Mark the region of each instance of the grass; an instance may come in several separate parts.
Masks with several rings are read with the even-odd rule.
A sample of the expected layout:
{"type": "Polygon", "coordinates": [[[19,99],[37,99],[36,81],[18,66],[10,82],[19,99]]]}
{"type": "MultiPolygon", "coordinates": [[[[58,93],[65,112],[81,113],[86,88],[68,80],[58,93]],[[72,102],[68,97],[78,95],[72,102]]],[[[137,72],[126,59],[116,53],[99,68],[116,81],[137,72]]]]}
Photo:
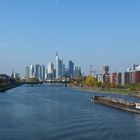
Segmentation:
{"type": "Polygon", "coordinates": [[[139,94],[135,92],[130,91],[129,89],[115,88],[106,89],[94,88],[83,87],[79,87],[80,90],[88,91],[100,93],[108,93],[112,94],[110,93],[115,94],[129,95],[132,96],[139,96],[139,94]]]}

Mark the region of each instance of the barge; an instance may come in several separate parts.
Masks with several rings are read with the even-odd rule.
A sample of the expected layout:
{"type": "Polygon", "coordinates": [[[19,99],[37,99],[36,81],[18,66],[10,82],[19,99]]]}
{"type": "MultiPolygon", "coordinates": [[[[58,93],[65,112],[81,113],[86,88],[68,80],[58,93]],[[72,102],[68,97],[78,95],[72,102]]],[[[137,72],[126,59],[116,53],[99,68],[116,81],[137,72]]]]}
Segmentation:
{"type": "Polygon", "coordinates": [[[129,102],[122,99],[110,97],[109,96],[105,97],[107,96],[93,96],[92,98],[91,96],[91,101],[95,101],[93,102],[98,103],[105,105],[116,108],[127,111],[135,113],[139,113],[140,115],[140,103],[134,102],[129,102]]]}

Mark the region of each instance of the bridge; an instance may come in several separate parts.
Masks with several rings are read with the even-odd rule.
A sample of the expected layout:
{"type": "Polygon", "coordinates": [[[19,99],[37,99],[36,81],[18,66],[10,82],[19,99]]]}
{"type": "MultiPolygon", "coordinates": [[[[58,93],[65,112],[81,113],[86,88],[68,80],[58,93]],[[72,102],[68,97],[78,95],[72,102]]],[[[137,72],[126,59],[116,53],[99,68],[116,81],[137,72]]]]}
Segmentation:
{"type": "Polygon", "coordinates": [[[58,79],[52,80],[35,81],[25,82],[23,83],[26,84],[33,85],[38,84],[42,84],[46,83],[55,84],[65,84],[63,85],[67,86],[67,84],[71,83],[72,78],[68,76],[63,76],[58,79]]]}

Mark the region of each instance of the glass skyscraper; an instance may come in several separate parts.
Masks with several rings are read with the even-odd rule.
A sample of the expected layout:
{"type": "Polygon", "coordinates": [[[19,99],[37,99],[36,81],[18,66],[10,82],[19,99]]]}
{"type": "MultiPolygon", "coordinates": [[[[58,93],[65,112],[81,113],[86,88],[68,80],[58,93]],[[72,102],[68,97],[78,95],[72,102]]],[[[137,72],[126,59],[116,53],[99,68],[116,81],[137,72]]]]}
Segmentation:
{"type": "Polygon", "coordinates": [[[58,54],[56,54],[56,79],[60,78],[62,76],[63,66],[63,60],[60,60],[59,56],[58,58],[58,54]]]}
{"type": "Polygon", "coordinates": [[[68,69],[68,76],[70,76],[72,78],[74,75],[74,64],[70,59],[68,69]]]}

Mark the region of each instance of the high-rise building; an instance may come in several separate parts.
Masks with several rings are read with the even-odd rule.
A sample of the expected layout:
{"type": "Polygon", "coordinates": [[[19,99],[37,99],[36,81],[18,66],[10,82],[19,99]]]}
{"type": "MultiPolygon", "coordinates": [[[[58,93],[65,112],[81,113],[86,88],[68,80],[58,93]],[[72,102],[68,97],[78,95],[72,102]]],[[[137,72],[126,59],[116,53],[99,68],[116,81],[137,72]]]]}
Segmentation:
{"type": "Polygon", "coordinates": [[[122,78],[121,80],[122,84],[122,85],[129,84],[129,72],[124,72],[121,74],[122,78]]]}
{"type": "Polygon", "coordinates": [[[33,76],[41,80],[41,66],[38,64],[34,66],[34,75],[36,76],[33,76]]]}
{"type": "Polygon", "coordinates": [[[122,73],[120,71],[117,75],[117,84],[120,85],[122,84],[122,73]]]}
{"type": "Polygon", "coordinates": [[[30,77],[35,77],[34,70],[34,66],[32,65],[30,65],[30,70],[29,74],[30,72],[29,77],[32,78],[30,77]]]}
{"type": "Polygon", "coordinates": [[[25,77],[28,78],[30,77],[30,67],[28,66],[26,66],[25,71],[25,77]]]}
{"type": "Polygon", "coordinates": [[[104,80],[104,75],[100,74],[98,74],[97,78],[98,82],[102,82],[103,84],[104,80]]]}
{"type": "Polygon", "coordinates": [[[72,78],[74,75],[74,64],[70,59],[68,67],[68,76],[70,76],[72,78]]]}
{"type": "Polygon", "coordinates": [[[65,76],[66,74],[66,68],[64,63],[62,66],[62,76],[65,76]]]}
{"type": "Polygon", "coordinates": [[[56,54],[56,79],[59,78],[59,64],[60,66],[59,62],[59,58],[57,52],[56,54]]]}
{"type": "Polygon", "coordinates": [[[74,77],[78,77],[82,76],[81,69],[81,67],[75,67],[74,73],[74,77]]]}
{"type": "Polygon", "coordinates": [[[45,80],[45,67],[46,66],[42,65],[41,64],[40,71],[41,80],[45,80]]]}
{"type": "Polygon", "coordinates": [[[54,67],[53,63],[49,62],[48,66],[48,70],[47,73],[53,73],[54,67]]]}
{"type": "Polygon", "coordinates": [[[56,54],[56,79],[60,78],[62,75],[62,70],[63,64],[63,60],[60,60],[59,56],[58,58],[58,54],[56,54]]]}
{"type": "Polygon", "coordinates": [[[112,73],[110,77],[110,79],[111,83],[117,85],[118,79],[118,73],[114,72],[116,73],[112,73]]]}
{"type": "Polygon", "coordinates": [[[59,77],[63,76],[63,61],[64,60],[60,59],[60,63],[59,74],[60,72],[59,77]]]}
{"type": "Polygon", "coordinates": [[[140,71],[135,71],[134,76],[134,83],[140,83],[140,71]]]}
{"type": "Polygon", "coordinates": [[[50,62],[48,65],[47,72],[47,79],[52,80],[54,79],[54,67],[53,63],[50,62]]]}
{"type": "Polygon", "coordinates": [[[46,68],[45,71],[45,79],[49,78],[48,77],[48,68],[46,68]]]}
{"type": "Polygon", "coordinates": [[[14,73],[14,78],[20,78],[20,73],[14,73]]]}
{"type": "Polygon", "coordinates": [[[134,84],[135,83],[134,79],[135,81],[134,77],[135,79],[134,75],[135,77],[135,72],[134,71],[130,71],[129,74],[129,84],[134,84]]]}
{"type": "Polygon", "coordinates": [[[54,79],[56,79],[56,69],[53,70],[54,79]]]}
{"type": "Polygon", "coordinates": [[[102,75],[108,75],[109,73],[109,66],[105,65],[104,64],[101,68],[102,75]]]}

